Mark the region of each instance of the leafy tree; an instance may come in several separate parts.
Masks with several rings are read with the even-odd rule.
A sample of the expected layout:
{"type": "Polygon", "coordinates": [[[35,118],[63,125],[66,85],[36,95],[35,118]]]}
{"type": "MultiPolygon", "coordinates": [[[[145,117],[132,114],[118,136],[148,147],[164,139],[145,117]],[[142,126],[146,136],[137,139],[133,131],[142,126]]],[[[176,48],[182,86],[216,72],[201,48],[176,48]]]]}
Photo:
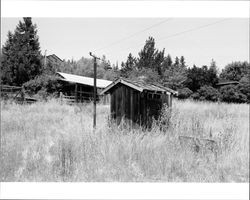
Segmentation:
{"type": "Polygon", "coordinates": [[[216,101],[218,101],[220,94],[217,89],[216,89],[211,86],[204,86],[200,88],[193,96],[194,99],[199,100],[216,101]]]}
{"type": "Polygon", "coordinates": [[[236,86],[237,90],[243,94],[247,97],[247,102],[250,103],[250,75],[249,73],[247,74],[243,77],[241,79],[239,82],[240,82],[239,85],[236,86]]]}
{"type": "Polygon", "coordinates": [[[247,102],[247,98],[246,95],[242,94],[237,88],[237,86],[230,85],[226,85],[221,88],[220,89],[221,96],[220,99],[225,102],[232,103],[243,103],[247,102]]]}
{"type": "Polygon", "coordinates": [[[39,40],[37,34],[37,30],[36,25],[32,24],[32,18],[28,17],[27,18],[23,18],[23,22],[19,20],[19,23],[16,28],[14,34],[10,32],[8,33],[7,40],[2,50],[3,56],[1,67],[2,74],[1,79],[4,84],[15,85],[21,85],[26,82],[32,79],[38,75],[42,73],[41,55],[40,48],[39,40]]]}
{"type": "Polygon", "coordinates": [[[45,98],[48,96],[53,94],[56,96],[58,96],[58,94],[61,88],[61,84],[58,82],[58,78],[56,76],[52,75],[43,74],[39,76],[23,84],[25,90],[27,94],[32,95],[41,94],[39,95],[43,97],[41,98],[45,98]]]}
{"type": "Polygon", "coordinates": [[[249,63],[245,61],[246,62],[232,62],[232,63],[227,65],[222,71],[220,75],[220,78],[223,79],[235,81],[240,81],[241,78],[248,73],[250,73],[250,65],[249,63]]]}
{"type": "Polygon", "coordinates": [[[217,73],[214,67],[215,66],[208,68],[207,66],[203,66],[200,68],[199,68],[194,65],[193,67],[188,69],[187,72],[187,79],[185,82],[185,86],[189,88],[194,92],[195,92],[203,86],[205,86],[205,85],[214,87],[217,83],[218,82],[218,78],[217,73]]]}
{"type": "Polygon", "coordinates": [[[172,89],[177,90],[184,87],[183,83],[186,81],[186,71],[177,67],[171,67],[170,69],[165,71],[162,81],[164,86],[168,87],[172,89]]]}

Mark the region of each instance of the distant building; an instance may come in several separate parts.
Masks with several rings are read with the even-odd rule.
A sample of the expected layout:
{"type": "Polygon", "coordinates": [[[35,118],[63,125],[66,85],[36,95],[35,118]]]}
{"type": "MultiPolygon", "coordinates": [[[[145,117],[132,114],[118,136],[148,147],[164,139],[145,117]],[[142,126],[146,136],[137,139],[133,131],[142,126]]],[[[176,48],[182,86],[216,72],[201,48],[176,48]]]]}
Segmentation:
{"type": "Polygon", "coordinates": [[[219,83],[215,84],[217,85],[215,86],[219,88],[227,85],[237,85],[240,83],[238,81],[234,81],[224,80],[220,80],[219,83]]]}
{"type": "MultiPolygon", "coordinates": [[[[69,96],[73,96],[75,101],[78,102],[90,101],[93,100],[94,90],[94,78],[82,76],[70,74],[66,73],[58,72],[56,74],[61,82],[63,86],[61,91],[63,95],[69,96]]],[[[113,82],[111,81],[110,81],[102,79],[97,79],[97,100],[101,99],[100,98],[100,92],[110,84],[113,82]]]]}
{"type": "Polygon", "coordinates": [[[170,108],[172,105],[172,99],[174,94],[177,94],[177,92],[169,88],[164,87],[157,84],[148,84],[141,80],[133,81],[128,79],[120,78],[115,81],[104,89],[100,94],[110,94],[110,106],[111,118],[115,120],[118,125],[119,125],[123,117],[125,121],[129,121],[130,124],[138,124],[145,127],[151,127],[153,118],[158,119],[161,113],[164,104],[167,104],[170,108]]]}

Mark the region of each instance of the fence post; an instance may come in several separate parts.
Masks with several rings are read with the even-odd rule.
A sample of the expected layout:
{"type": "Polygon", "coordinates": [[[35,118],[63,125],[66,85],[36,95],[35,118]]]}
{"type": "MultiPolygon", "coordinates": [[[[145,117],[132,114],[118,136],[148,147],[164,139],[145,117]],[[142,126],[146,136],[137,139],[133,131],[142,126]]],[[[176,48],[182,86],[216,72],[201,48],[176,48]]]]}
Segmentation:
{"type": "Polygon", "coordinates": [[[60,100],[61,105],[63,100],[63,95],[61,91],[59,96],[60,100]]]}

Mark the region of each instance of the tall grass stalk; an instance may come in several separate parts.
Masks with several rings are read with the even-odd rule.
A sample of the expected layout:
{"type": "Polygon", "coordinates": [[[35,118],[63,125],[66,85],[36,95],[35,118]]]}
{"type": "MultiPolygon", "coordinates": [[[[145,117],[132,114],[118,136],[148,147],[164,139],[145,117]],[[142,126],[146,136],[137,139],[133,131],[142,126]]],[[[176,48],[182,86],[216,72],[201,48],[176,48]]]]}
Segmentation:
{"type": "Polygon", "coordinates": [[[73,106],[62,104],[55,99],[45,103],[37,103],[30,105],[21,105],[1,102],[1,140],[0,173],[1,181],[159,181],[182,182],[249,182],[249,106],[245,104],[210,103],[187,101],[175,101],[172,109],[164,111],[161,121],[155,122],[151,130],[146,131],[141,128],[133,129],[125,129],[109,123],[109,105],[97,105],[97,127],[95,132],[92,128],[92,104],[73,106]],[[179,139],[179,135],[203,138],[211,138],[218,143],[219,153],[216,160],[214,154],[208,151],[198,152],[194,151],[190,148],[186,148],[181,145],[179,139]]]}

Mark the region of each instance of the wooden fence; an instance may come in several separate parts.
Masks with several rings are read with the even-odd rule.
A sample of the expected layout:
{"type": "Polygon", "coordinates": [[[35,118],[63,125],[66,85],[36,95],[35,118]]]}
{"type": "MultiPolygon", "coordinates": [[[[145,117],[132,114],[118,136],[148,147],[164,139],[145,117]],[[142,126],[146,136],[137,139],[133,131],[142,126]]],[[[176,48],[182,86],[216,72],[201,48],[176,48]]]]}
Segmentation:
{"type": "Polygon", "coordinates": [[[22,87],[14,86],[4,85],[0,85],[1,97],[2,100],[9,100],[14,101],[18,103],[33,103],[37,101],[37,99],[29,97],[25,97],[25,95],[24,91],[22,87]]]}
{"type": "MultiPolygon", "coordinates": [[[[86,102],[86,103],[94,101],[93,100],[93,93],[85,92],[81,92],[81,94],[86,94],[81,96],[80,97],[75,95],[71,96],[64,95],[61,91],[60,93],[60,98],[61,102],[65,102],[69,104],[79,103],[86,102]]],[[[110,99],[111,98],[107,95],[98,95],[97,97],[97,101],[98,101],[103,104],[105,104],[109,103],[110,99]]]]}

